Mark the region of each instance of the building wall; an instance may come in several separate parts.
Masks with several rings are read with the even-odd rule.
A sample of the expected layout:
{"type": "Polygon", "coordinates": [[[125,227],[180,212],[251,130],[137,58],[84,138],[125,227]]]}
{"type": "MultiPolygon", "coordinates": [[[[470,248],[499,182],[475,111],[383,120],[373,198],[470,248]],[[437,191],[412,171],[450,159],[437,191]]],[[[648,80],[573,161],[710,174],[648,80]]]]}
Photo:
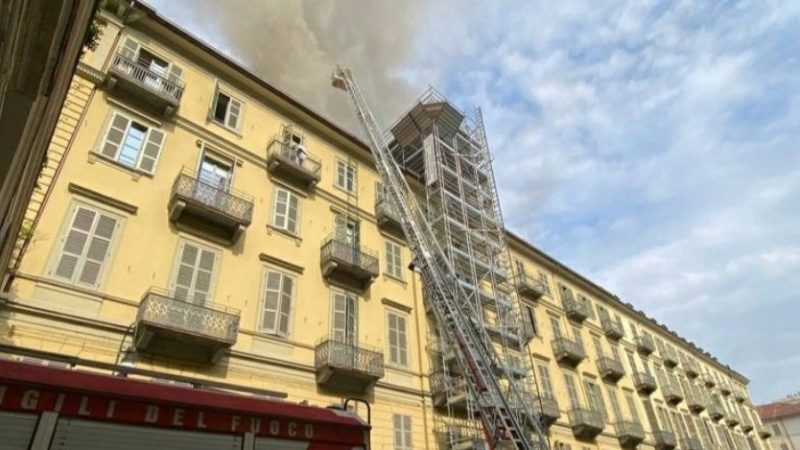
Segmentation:
{"type": "MultiPolygon", "coordinates": [[[[13,301],[0,311],[0,343],[6,352],[60,355],[87,366],[106,370],[120,358],[119,350],[130,345],[129,326],[135,322],[141,296],[151,288],[170,290],[181,244],[189,242],[219,254],[211,291],[213,306],[238,309],[241,319],[238,337],[229,354],[213,365],[190,364],[140,353],[136,355],[135,376],[184,379],[321,405],[341,402],[345,394],[331,391],[315,384],[314,347],[330,334],[332,293],[339,289],[324,278],[320,266],[320,244],[333,230],[335,214],[345,212],[360,219],[361,244],[379,253],[381,273],[364,293],[358,293],[358,343],[388,353],[386,314],[390,310],[407,316],[408,366],[387,365],[386,374],[366,395],[373,406],[374,448],[393,448],[392,414],[411,416],[414,448],[434,448],[434,419],[443,413],[432,408],[427,376],[433,364],[427,352],[429,319],[424,312],[419,276],[405,269],[401,280],[386,273],[385,242],[401,244],[403,268],[412,256],[402,240],[377,225],[374,206],[377,175],[365,149],[301,108],[257,85],[176,32],[148,17],[126,23],[106,13],[108,24],[98,51],[86,54],[68,95],[75,100],[66,106],[51,149],[58,170],[40,186],[45,195],[30,205],[29,214],[35,221],[33,239],[23,248],[12,286],[13,301]],[[194,173],[204,150],[235,160],[232,187],[253,197],[253,220],[236,244],[227,245],[205,235],[176,226],[169,220],[168,207],[174,180],[184,169],[194,173]],[[177,113],[170,118],[141,108],[102,81],[113,56],[129,36],[163,59],[180,65],[185,89],[177,113]],[[53,271],[71,215],[78,204],[116,216],[120,224],[97,286],[88,288],[57,279],[53,271]],[[166,136],[153,174],[134,170],[97,154],[115,111],[162,130],[166,136]],[[322,162],[321,179],[313,189],[298,189],[267,170],[267,147],[286,124],[302,131],[307,149],[322,162]],[[265,269],[285,272],[297,279],[287,337],[266,333],[261,327],[265,269]],[[293,190],[300,198],[300,231],[294,236],[273,227],[271,217],[277,187],[293,190]],[[240,129],[231,131],[208,118],[215,92],[220,88],[244,103],[240,129]],[[351,196],[334,186],[338,160],[357,165],[357,192],[351,196]]],[[[760,427],[746,390],[747,380],[521,240],[511,238],[511,251],[530,274],[544,273],[550,291],[529,305],[535,309],[537,336],[528,347],[534,365],[546,365],[562,415],[551,429],[551,442],[583,448],[619,448],[613,425],[590,443],[575,440],[566,414],[571,407],[563,375],[568,372],[576,378],[580,406],[589,407],[583,382],[600,385],[609,422],[638,417],[648,434],[643,447],[653,447],[652,432],[671,425],[651,423],[632,381],[631,358],[639,371],[659,372],[664,365],[662,348],[674,348],[682,362],[666,376],[699,385],[704,376],[714,380],[714,388],[698,387],[700,394],[718,394],[725,418],[740,417],[741,422],[760,427]],[[588,356],[574,369],[556,362],[551,343],[554,333],[551,317],[572,340],[577,332],[588,356]],[[610,384],[600,380],[594,337],[601,344],[603,356],[612,356],[616,347],[626,374],[619,382],[610,384]],[[592,314],[582,324],[566,318],[559,285],[590,301],[592,314]],[[618,343],[606,337],[596,309],[599,304],[622,323],[626,333],[618,343]],[[653,334],[658,350],[646,358],[640,355],[634,335],[653,334]],[[608,391],[617,392],[622,417],[614,417],[608,391]],[[687,361],[694,361],[700,373],[696,381],[686,378],[687,361]],[[633,411],[626,400],[627,393],[633,398],[633,411]]],[[[710,421],[707,411],[692,416],[685,402],[667,408],[661,388],[648,398],[656,408],[709,424],[713,436],[707,447],[728,448],[719,439],[731,440],[736,448],[747,449],[741,424],[732,429],[710,421]]]]}

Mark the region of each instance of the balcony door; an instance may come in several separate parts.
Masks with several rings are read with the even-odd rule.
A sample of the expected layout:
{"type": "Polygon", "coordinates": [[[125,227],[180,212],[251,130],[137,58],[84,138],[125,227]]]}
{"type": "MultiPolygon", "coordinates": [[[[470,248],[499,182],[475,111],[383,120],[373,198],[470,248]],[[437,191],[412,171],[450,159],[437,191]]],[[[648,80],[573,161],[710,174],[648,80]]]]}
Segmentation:
{"type": "Polygon", "coordinates": [[[195,199],[202,203],[226,211],[230,197],[228,193],[230,189],[233,172],[233,163],[210,152],[204,152],[199,165],[197,177],[198,181],[194,193],[195,199]]]}
{"type": "Polygon", "coordinates": [[[334,292],[333,297],[332,324],[332,337],[334,341],[352,346],[357,345],[357,298],[352,294],[341,292],[334,292]]]}
{"type": "Polygon", "coordinates": [[[335,235],[337,242],[345,245],[345,251],[349,254],[345,255],[346,259],[354,263],[359,263],[360,243],[360,229],[359,222],[341,215],[336,215],[335,220],[335,235]]]}

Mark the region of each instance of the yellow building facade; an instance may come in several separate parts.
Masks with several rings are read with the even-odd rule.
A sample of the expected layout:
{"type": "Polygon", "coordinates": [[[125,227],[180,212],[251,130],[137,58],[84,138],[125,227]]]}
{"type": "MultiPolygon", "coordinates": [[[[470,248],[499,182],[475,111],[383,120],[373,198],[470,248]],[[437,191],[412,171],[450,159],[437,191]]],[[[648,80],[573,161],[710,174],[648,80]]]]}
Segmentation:
{"type": "MultiPolygon", "coordinates": [[[[358,396],[371,403],[373,449],[442,449],[441,423],[448,423],[430,376],[438,364],[429,339],[431,322],[423,302],[421,278],[407,268],[412,257],[390,209],[378,195],[378,176],[365,144],[165,20],[148,7],[110,1],[99,15],[106,25],[98,50],[85,54],[76,73],[50,146],[47,163],[25,218],[32,232],[20,239],[9,272],[8,296],[0,306],[0,352],[29,361],[52,361],[98,372],[125,372],[132,378],[161,380],[325,406],[358,396]]],[[[557,449],[659,448],[760,450],[769,448],[747,392],[748,379],[518,237],[508,234],[520,302],[533,337],[527,348],[536,379],[538,408],[548,420],[550,444],[557,449]]]]}

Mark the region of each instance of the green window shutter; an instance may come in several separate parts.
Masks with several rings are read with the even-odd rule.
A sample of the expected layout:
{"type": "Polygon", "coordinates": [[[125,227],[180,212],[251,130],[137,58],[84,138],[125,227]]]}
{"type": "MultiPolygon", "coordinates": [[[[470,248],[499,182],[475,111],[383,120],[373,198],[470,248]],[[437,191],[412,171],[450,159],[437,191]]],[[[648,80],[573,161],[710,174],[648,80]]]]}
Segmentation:
{"type": "Polygon", "coordinates": [[[156,164],[164,141],[165,135],[163,131],[151,128],[148,133],[147,139],[142,152],[138,165],[140,169],[151,174],[154,173],[156,164]]]}
{"type": "Polygon", "coordinates": [[[130,125],[130,120],[120,114],[114,113],[111,121],[103,144],[100,150],[101,154],[112,159],[116,159],[128,128],[130,125]]]}

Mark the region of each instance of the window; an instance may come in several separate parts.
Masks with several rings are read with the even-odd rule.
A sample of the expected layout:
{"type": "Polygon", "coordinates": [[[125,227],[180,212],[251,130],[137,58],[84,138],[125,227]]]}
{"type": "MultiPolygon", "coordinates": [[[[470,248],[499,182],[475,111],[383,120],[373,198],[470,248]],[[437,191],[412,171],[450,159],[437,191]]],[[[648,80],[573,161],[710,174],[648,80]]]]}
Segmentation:
{"type": "Polygon", "coordinates": [[[538,370],[540,379],[540,386],[542,396],[546,398],[554,398],[552,385],[548,366],[541,364],[537,365],[538,370]]]}
{"type": "Polygon", "coordinates": [[[387,320],[389,355],[389,362],[395,364],[407,367],[409,363],[408,359],[407,326],[407,316],[395,311],[387,311],[387,320]]]}
{"type": "Polygon", "coordinates": [[[623,417],[616,392],[614,388],[610,386],[606,386],[607,393],[611,407],[612,412],[616,421],[622,421],[623,417]]]}
{"type": "Polygon", "coordinates": [[[576,343],[582,348],[584,348],[582,339],[581,334],[580,328],[576,327],[572,327],[573,332],[573,336],[576,343]]]}
{"type": "Polygon", "coordinates": [[[399,245],[387,240],[385,243],[386,273],[394,277],[403,280],[403,270],[401,248],[399,245]]]}
{"type": "Polygon", "coordinates": [[[605,421],[608,421],[607,413],[601,391],[597,385],[589,381],[585,381],[585,385],[588,401],[589,399],[589,405],[592,410],[600,413],[605,421]]]}
{"type": "Polygon", "coordinates": [[[523,306],[523,316],[524,323],[530,332],[530,335],[537,336],[539,335],[538,325],[536,319],[535,308],[533,305],[525,304],[523,306]]]}
{"type": "Polygon", "coordinates": [[[263,300],[263,307],[260,326],[262,331],[288,337],[291,312],[296,286],[295,278],[281,272],[271,269],[266,271],[265,280],[264,284],[265,288],[263,300]]]}
{"type": "Polygon", "coordinates": [[[566,302],[574,299],[573,294],[571,289],[564,285],[559,283],[558,286],[559,290],[561,294],[562,301],[566,302]]]}
{"type": "Polygon", "coordinates": [[[524,268],[524,264],[519,260],[514,260],[517,277],[521,280],[519,281],[524,282],[526,279],[527,274],[524,268]]]}
{"type": "Polygon", "coordinates": [[[579,295],[579,301],[585,305],[585,307],[589,314],[589,318],[593,320],[596,319],[596,314],[591,302],[587,297],[583,295],[579,295]]]}
{"type": "Polygon", "coordinates": [[[602,344],[599,337],[593,334],[592,335],[591,337],[597,358],[601,358],[604,357],[604,353],[602,348],[602,344]]]}
{"type": "Polygon", "coordinates": [[[202,305],[207,304],[211,293],[212,284],[216,263],[218,256],[216,252],[184,241],[179,248],[179,260],[173,278],[171,289],[172,293],[176,299],[202,305]]]}
{"type": "Polygon", "coordinates": [[[99,152],[100,154],[125,166],[153,174],[163,144],[165,135],[162,131],[147,126],[118,113],[114,113],[99,152]]]}
{"type": "MultiPolygon", "coordinates": [[[[778,437],[782,435],[781,430],[778,424],[773,424],[772,427],[774,436],[778,437]]],[[[719,402],[719,398],[715,396],[714,399],[717,401],[714,403],[718,403],[719,402]]]]}
{"type": "Polygon", "coordinates": [[[331,332],[332,337],[335,341],[352,345],[356,345],[357,341],[357,298],[352,293],[338,292],[333,292],[333,304],[331,332]]]}
{"type": "Polygon", "coordinates": [[[556,318],[551,316],[550,318],[550,322],[553,333],[553,335],[557,338],[561,338],[562,336],[559,320],[556,318]]]}
{"type": "Polygon", "coordinates": [[[356,193],[356,166],[341,160],[337,160],[337,172],[335,182],[336,187],[340,188],[350,193],[356,193]]]}
{"type": "Polygon", "coordinates": [[[58,278],[63,279],[75,284],[91,287],[96,287],[99,282],[107,261],[110,255],[113,240],[119,226],[119,219],[85,206],[75,206],[68,227],[61,240],[61,249],[51,273],[58,278]]]}
{"type": "Polygon", "coordinates": [[[539,276],[544,292],[546,295],[550,295],[551,291],[550,290],[550,286],[548,281],[547,276],[543,271],[538,271],[539,276]]]}
{"type": "Polygon", "coordinates": [[[627,356],[631,371],[631,373],[635,373],[638,371],[634,354],[630,351],[626,351],[627,356]]]}
{"type": "Polygon", "coordinates": [[[580,409],[581,405],[573,376],[567,373],[564,373],[564,379],[567,390],[568,395],[572,409],[580,409]]]}
{"type": "Polygon", "coordinates": [[[635,398],[631,392],[626,391],[625,396],[629,411],[632,419],[638,422],[639,420],[639,414],[635,398]]]}
{"type": "Polygon", "coordinates": [[[294,235],[298,234],[299,202],[299,197],[292,192],[286,189],[278,187],[275,191],[273,218],[272,222],[275,227],[294,235]]]}
{"type": "Polygon", "coordinates": [[[204,152],[198,172],[198,177],[199,181],[206,185],[225,191],[229,190],[231,184],[233,171],[233,163],[210,152],[204,152]]]}
{"type": "Polygon", "coordinates": [[[395,414],[393,416],[394,444],[394,450],[408,450],[413,448],[412,443],[411,416],[395,414]]]}
{"type": "Polygon", "coordinates": [[[213,111],[213,120],[216,122],[234,130],[239,130],[243,107],[242,102],[221,91],[217,91],[214,102],[213,111]]]}
{"type": "Polygon", "coordinates": [[[150,51],[141,47],[137,42],[127,37],[120,49],[120,54],[124,59],[115,61],[118,70],[124,70],[130,73],[135,69],[129,64],[134,63],[145,69],[139,80],[148,87],[180,99],[182,68],[161,58],[154,54],[150,51]]]}

